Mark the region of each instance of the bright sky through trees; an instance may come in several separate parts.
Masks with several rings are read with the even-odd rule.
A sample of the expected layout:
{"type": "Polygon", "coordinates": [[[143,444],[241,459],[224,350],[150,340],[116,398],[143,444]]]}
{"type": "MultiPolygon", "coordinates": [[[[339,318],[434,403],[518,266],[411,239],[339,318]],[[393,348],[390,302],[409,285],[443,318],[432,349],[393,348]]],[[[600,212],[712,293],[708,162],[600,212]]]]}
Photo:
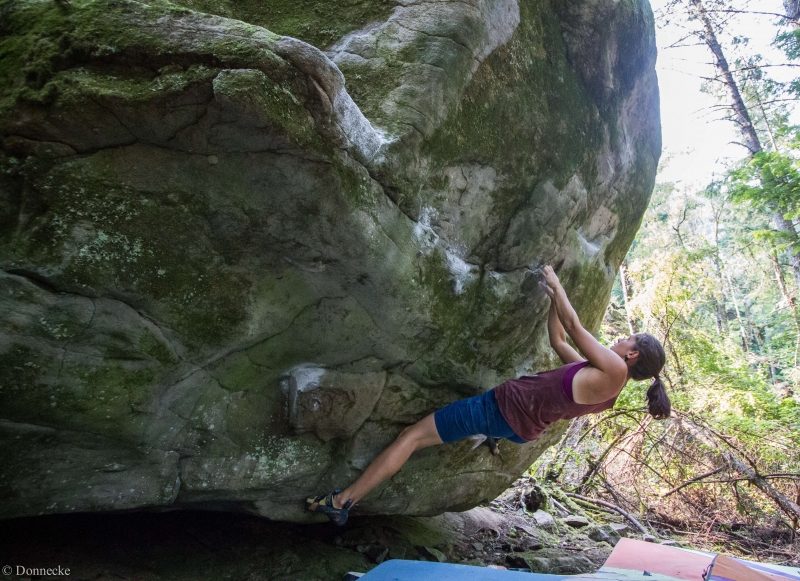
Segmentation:
{"type": "MultiPolygon", "coordinates": [[[[740,159],[748,153],[743,147],[733,144],[739,137],[732,123],[722,120],[724,112],[714,107],[720,104],[716,97],[701,92],[702,78],[715,76],[710,51],[694,37],[683,40],[688,32],[687,25],[672,23],[665,27],[658,14],[668,0],[650,0],[656,16],[656,30],[659,53],[657,67],[661,97],[661,112],[663,143],[662,167],[656,181],[663,182],[669,181],[687,187],[703,187],[714,177],[723,174],[732,161],[740,159]]],[[[762,54],[770,64],[786,63],[786,56],[770,45],[778,30],[775,16],[746,14],[731,16],[729,32],[750,38],[745,54],[762,54]]],[[[741,0],[735,7],[747,5],[748,10],[764,12],[783,13],[781,0],[741,0]]],[[[783,81],[796,75],[797,69],[770,67],[768,74],[783,81]]],[[[726,51],[730,51],[728,37],[723,39],[726,51]]],[[[731,50],[729,60],[735,55],[731,50]]]]}

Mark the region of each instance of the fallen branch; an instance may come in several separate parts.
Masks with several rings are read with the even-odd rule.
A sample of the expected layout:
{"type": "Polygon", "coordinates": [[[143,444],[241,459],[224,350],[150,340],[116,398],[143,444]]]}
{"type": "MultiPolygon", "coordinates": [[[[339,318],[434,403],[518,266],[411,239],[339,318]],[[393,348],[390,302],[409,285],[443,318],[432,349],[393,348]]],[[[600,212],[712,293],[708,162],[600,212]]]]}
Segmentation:
{"type": "Polygon", "coordinates": [[[572,493],[566,493],[566,495],[586,502],[611,509],[617,512],[623,516],[644,534],[652,535],[653,533],[647,529],[644,525],[628,512],[613,504],[599,499],[595,499],[572,493]]]}
{"type": "Polygon", "coordinates": [[[731,442],[729,438],[698,422],[691,420],[687,414],[680,418],[681,426],[701,442],[707,445],[724,464],[743,475],[745,479],[756,486],[790,517],[800,518],[800,506],[771,485],[766,478],[758,472],[756,464],[742,451],[731,442]],[[721,450],[716,446],[714,438],[728,446],[729,450],[721,450]]]}
{"type": "Polygon", "coordinates": [[[691,479],[672,489],[666,493],[662,495],[662,498],[670,495],[676,492],[689,485],[697,482],[701,480],[714,475],[724,470],[726,467],[720,467],[711,471],[698,476],[691,479]]]}
{"type": "Polygon", "coordinates": [[[774,549],[774,544],[766,542],[751,538],[741,534],[734,531],[725,531],[724,535],[730,535],[747,542],[752,544],[761,546],[766,548],[769,552],[784,555],[791,556],[793,555],[783,552],[779,551],[776,549],[774,549]]]}
{"type": "Polygon", "coordinates": [[[603,475],[598,473],[598,476],[603,486],[608,492],[617,504],[619,506],[627,505],[634,506],[617,490],[615,489],[607,479],[603,477],[603,475]]]}
{"type": "Polygon", "coordinates": [[[581,507],[591,511],[601,511],[605,513],[615,513],[614,509],[609,508],[604,506],[601,506],[591,502],[579,499],[574,499],[574,502],[581,507]]]}
{"type": "MultiPolygon", "coordinates": [[[[800,477],[793,475],[771,474],[766,475],[759,475],[760,478],[767,479],[786,479],[794,481],[800,481],[800,477]]],[[[733,483],[737,482],[746,481],[750,482],[753,480],[749,477],[740,477],[736,478],[713,480],[708,480],[704,483],[733,483]]]]}
{"type": "Polygon", "coordinates": [[[570,511],[555,499],[551,497],[549,500],[553,505],[555,507],[562,512],[563,515],[565,516],[570,514],[570,511]]]}

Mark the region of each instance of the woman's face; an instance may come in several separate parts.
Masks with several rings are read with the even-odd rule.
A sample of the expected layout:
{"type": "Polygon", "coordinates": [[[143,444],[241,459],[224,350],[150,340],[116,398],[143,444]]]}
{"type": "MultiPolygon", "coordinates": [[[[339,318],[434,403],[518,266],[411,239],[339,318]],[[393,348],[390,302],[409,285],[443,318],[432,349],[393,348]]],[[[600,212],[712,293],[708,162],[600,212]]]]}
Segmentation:
{"type": "Polygon", "coordinates": [[[626,355],[633,356],[639,353],[636,347],[636,339],[634,335],[632,335],[626,338],[621,338],[612,345],[611,350],[618,354],[624,359],[626,355]]]}

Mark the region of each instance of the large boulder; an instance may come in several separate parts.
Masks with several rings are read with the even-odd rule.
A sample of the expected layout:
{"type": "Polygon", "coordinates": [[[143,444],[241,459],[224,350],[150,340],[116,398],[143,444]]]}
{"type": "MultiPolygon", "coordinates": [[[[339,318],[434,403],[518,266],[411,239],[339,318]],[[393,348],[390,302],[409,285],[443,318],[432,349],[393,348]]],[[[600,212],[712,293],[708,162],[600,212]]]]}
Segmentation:
{"type": "MultiPolygon", "coordinates": [[[[402,0],[286,3],[225,0],[1,0],[0,5],[0,423],[0,516],[142,508],[199,507],[250,511],[278,519],[304,520],[304,496],[350,482],[401,429],[448,401],[481,392],[506,378],[556,364],[544,338],[547,301],[532,270],[544,263],[563,263],[560,275],[585,325],[598,326],[619,264],[633,238],[652,189],[660,149],[653,21],[647,1],[402,0]]],[[[557,425],[535,443],[502,446],[498,457],[464,443],[424,450],[399,474],[362,503],[363,512],[421,514],[463,509],[499,494],[560,434],[557,425]]]]}

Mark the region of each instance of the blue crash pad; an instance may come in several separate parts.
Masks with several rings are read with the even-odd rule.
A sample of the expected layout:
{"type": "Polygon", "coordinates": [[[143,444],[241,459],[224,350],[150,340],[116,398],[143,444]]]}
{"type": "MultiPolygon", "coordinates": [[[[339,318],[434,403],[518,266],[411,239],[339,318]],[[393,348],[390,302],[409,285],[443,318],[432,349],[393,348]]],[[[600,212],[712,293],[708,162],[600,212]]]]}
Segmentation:
{"type": "Polygon", "coordinates": [[[425,580],[450,581],[557,581],[568,579],[570,576],[530,573],[524,572],[493,569],[483,567],[444,563],[393,559],[384,562],[365,574],[360,579],[366,581],[421,581],[425,580]]]}

